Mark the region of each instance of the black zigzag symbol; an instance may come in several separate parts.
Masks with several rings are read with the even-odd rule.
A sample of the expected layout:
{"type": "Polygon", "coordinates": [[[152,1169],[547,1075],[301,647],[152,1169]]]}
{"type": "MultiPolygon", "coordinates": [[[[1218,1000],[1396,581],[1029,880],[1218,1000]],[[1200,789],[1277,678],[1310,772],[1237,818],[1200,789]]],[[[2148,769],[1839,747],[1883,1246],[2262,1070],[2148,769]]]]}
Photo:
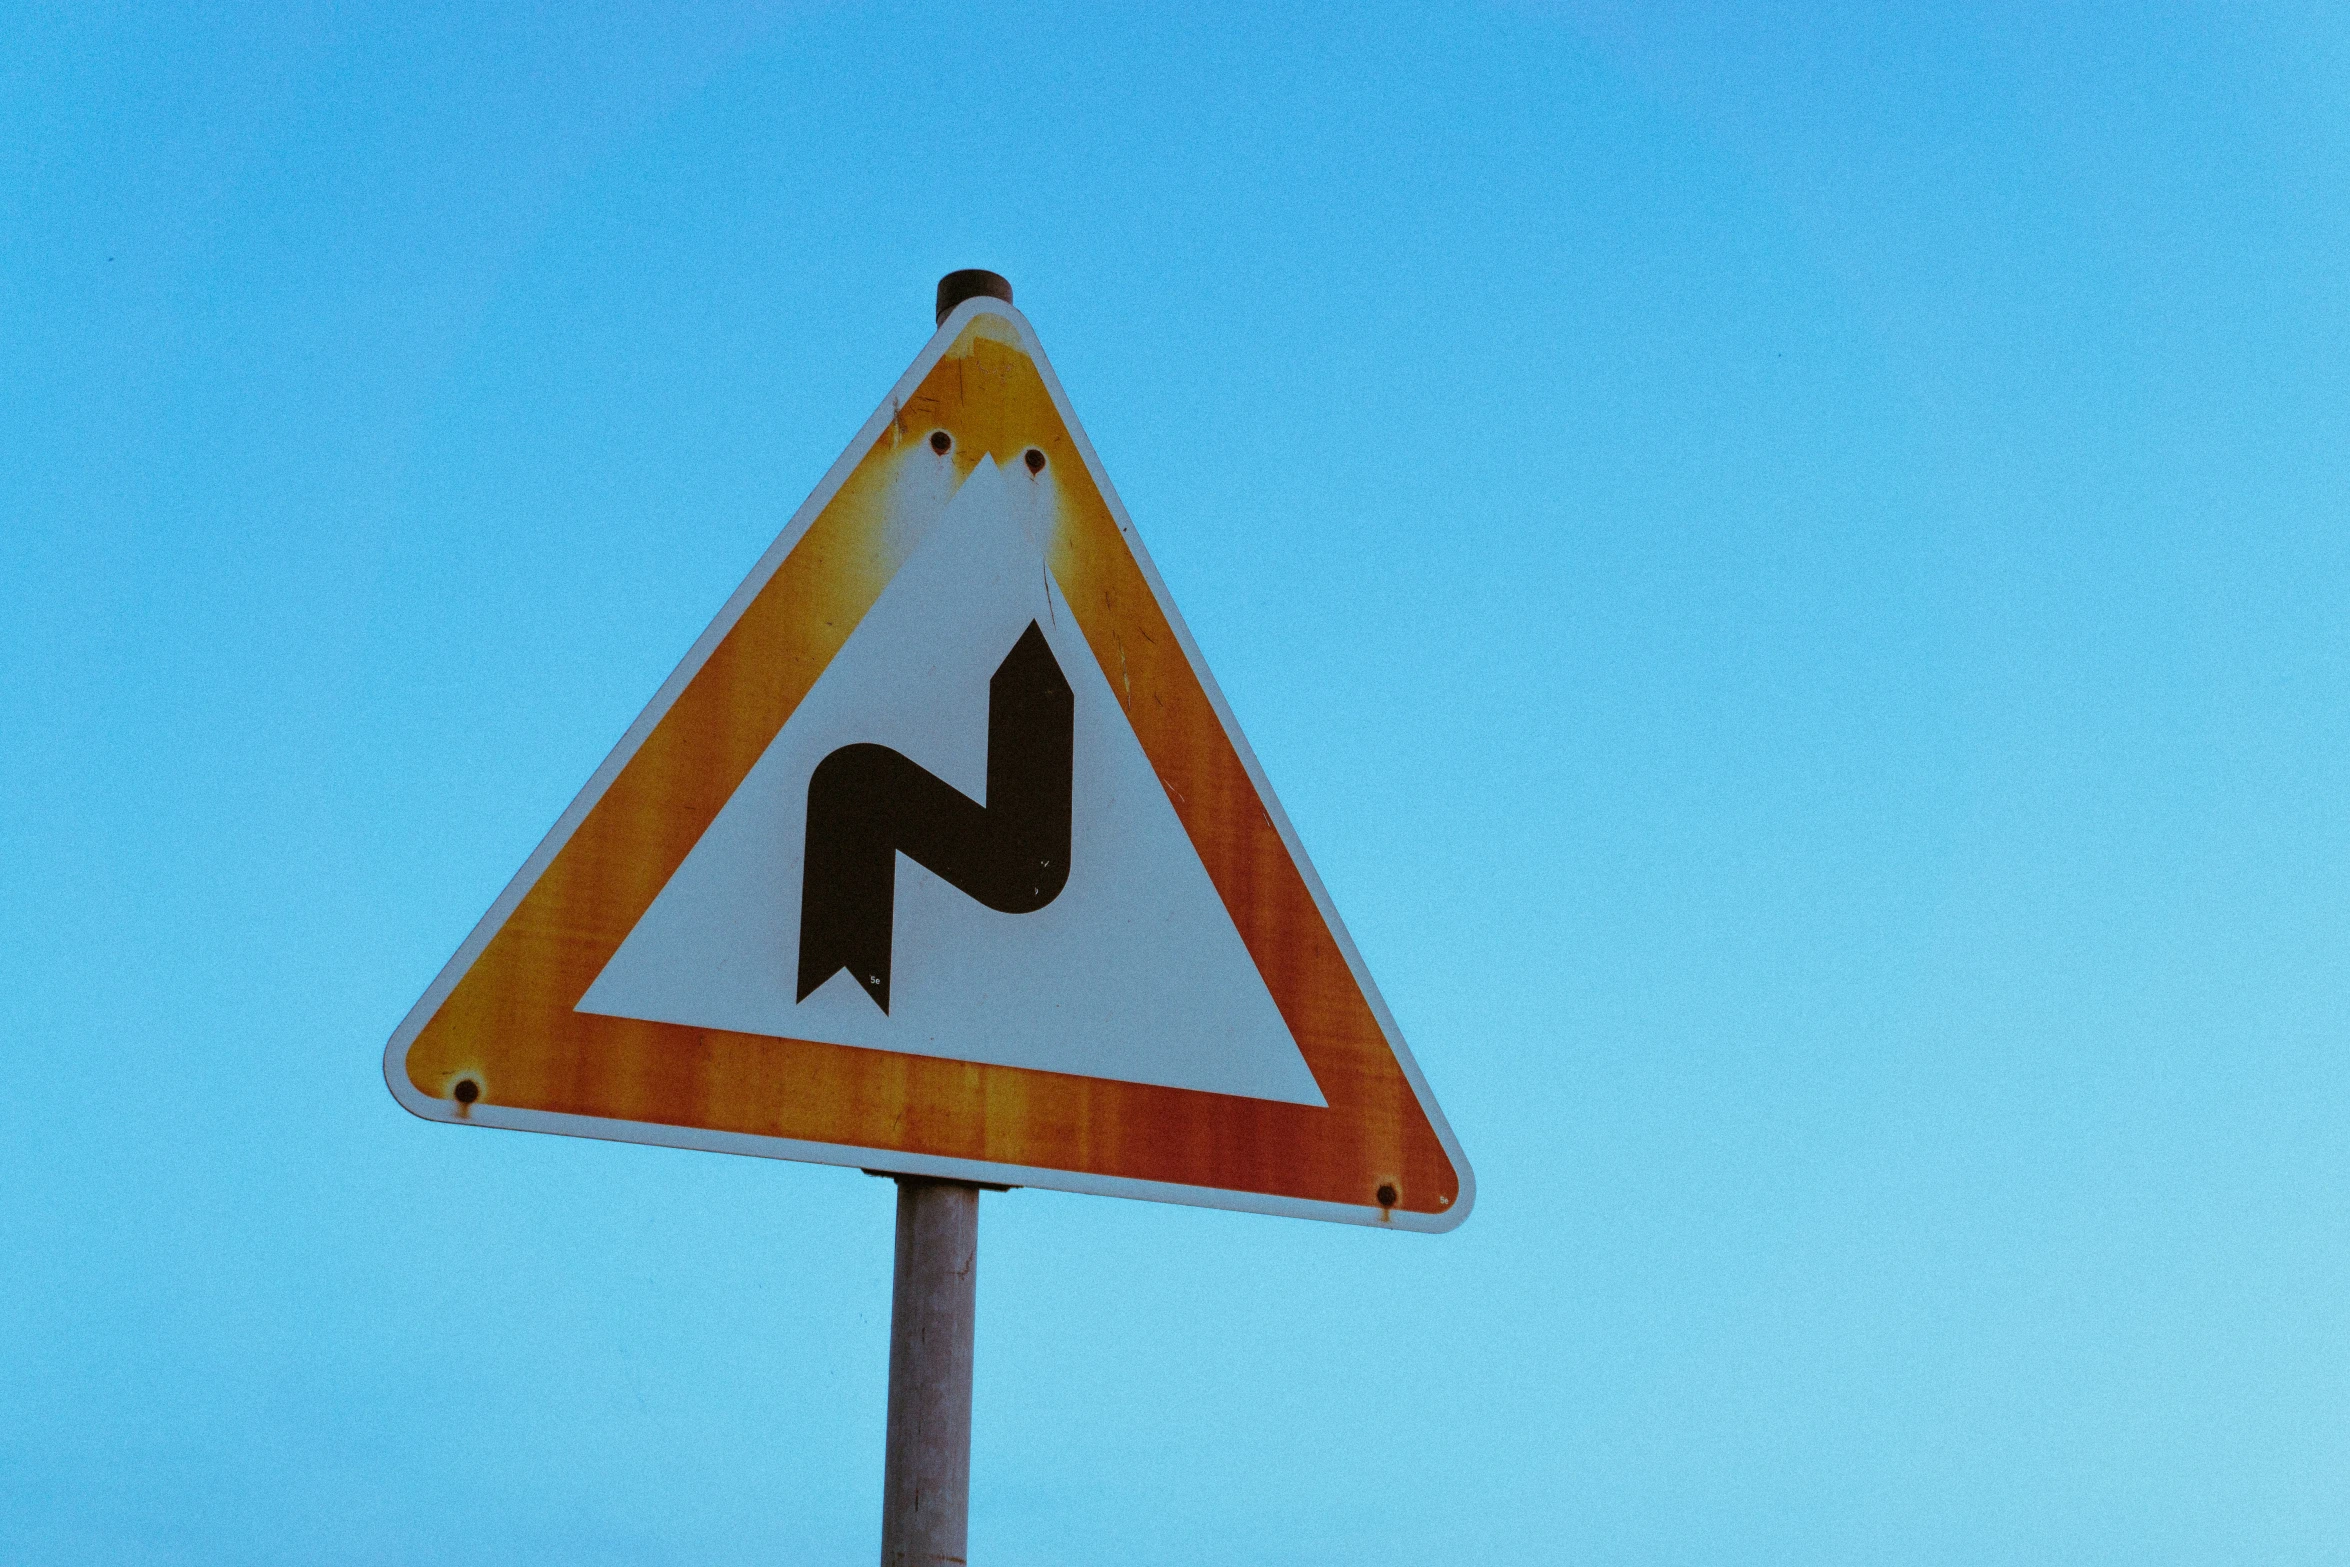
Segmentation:
{"type": "Polygon", "coordinates": [[[1070,870],[1074,695],[1037,624],[1032,621],[990,680],[986,804],[973,800],[892,748],[862,742],[830,752],[813,771],[808,789],[797,996],[802,1002],[835,972],[845,967],[885,1014],[889,1008],[896,855],[901,852],[989,909],[1011,914],[1039,911],[1060,895],[1070,870]]]}

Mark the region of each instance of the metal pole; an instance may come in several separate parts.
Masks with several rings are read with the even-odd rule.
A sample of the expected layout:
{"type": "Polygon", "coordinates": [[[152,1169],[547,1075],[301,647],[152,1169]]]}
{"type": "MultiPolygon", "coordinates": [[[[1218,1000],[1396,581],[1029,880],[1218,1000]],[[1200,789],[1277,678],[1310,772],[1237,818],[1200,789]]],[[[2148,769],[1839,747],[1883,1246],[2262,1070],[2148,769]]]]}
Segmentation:
{"type": "Polygon", "coordinates": [[[966,1560],[979,1187],[966,1183],[899,1175],[889,1374],[882,1551],[882,1567],[962,1567],[966,1560]]]}
{"type": "MultiPolygon", "coordinates": [[[[962,1567],[966,1564],[979,1187],[971,1183],[898,1175],[881,1556],[883,1567],[962,1567]]],[[[948,273],[938,284],[935,315],[940,322],[956,305],[971,297],[1012,298],[1011,284],[999,275],[980,268],[948,273]]]]}
{"type": "Polygon", "coordinates": [[[963,269],[946,274],[941,278],[936,291],[935,320],[940,324],[959,303],[974,297],[993,297],[1010,304],[1013,300],[1013,288],[1009,281],[999,274],[985,269],[963,269]]]}

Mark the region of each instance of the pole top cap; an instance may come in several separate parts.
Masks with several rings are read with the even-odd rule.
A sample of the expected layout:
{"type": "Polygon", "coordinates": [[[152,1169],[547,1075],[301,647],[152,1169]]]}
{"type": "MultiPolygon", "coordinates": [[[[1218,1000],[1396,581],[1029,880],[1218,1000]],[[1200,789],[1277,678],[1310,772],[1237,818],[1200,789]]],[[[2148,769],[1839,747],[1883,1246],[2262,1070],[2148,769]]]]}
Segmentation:
{"type": "Polygon", "coordinates": [[[991,297],[1009,304],[1013,301],[1013,286],[1001,275],[985,269],[962,269],[950,272],[941,278],[937,286],[935,321],[940,324],[960,304],[972,298],[991,297]]]}

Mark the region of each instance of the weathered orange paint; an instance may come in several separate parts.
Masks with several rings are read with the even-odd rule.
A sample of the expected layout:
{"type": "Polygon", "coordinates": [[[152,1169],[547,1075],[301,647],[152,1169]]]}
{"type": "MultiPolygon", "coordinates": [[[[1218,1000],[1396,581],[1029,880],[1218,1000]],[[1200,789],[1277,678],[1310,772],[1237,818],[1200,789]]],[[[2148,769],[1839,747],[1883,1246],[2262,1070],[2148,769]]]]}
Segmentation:
{"type": "Polygon", "coordinates": [[[1460,1181],[1302,877],[1031,360],[1001,322],[982,313],[968,323],[413,1041],[405,1070],[420,1093],[444,1098],[469,1077],[486,1104],[1360,1205],[1391,1185],[1397,1210],[1441,1215],[1459,1198],[1460,1181]],[[951,434],[957,481],[986,453],[1012,466],[1032,446],[1048,458],[1036,481],[1056,491],[1049,565],[1329,1104],[1323,1108],[580,1013],[579,1000],[885,586],[947,494],[908,496],[909,463],[940,428],[951,434]]]}

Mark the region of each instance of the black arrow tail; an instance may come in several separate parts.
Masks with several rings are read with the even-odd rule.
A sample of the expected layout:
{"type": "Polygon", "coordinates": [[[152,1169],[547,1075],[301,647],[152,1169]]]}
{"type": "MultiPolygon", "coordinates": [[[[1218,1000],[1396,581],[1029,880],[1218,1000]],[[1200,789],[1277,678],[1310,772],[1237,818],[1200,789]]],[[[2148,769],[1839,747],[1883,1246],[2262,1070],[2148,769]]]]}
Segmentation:
{"type": "Polygon", "coordinates": [[[974,801],[892,748],[860,743],[834,750],[817,765],[809,781],[796,999],[804,1000],[836,971],[845,967],[886,1014],[889,1004],[896,854],[902,852],[978,902],[1001,913],[1034,913],[1057,898],[1069,875],[1074,696],[1037,624],[1033,620],[990,680],[986,805],[974,801]]]}

